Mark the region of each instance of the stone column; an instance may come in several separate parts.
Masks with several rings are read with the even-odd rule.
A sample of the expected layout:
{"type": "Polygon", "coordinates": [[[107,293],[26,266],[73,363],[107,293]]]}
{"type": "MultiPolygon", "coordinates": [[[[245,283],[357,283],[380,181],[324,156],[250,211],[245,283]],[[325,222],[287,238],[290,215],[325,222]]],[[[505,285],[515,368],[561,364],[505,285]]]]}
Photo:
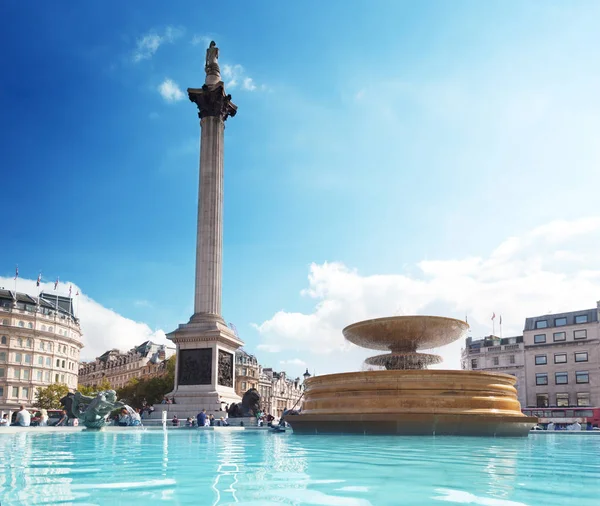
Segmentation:
{"type": "Polygon", "coordinates": [[[201,130],[199,193],[197,233],[196,267],[194,313],[190,322],[221,321],[223,222],[223,186],[224,182],[223,153],[224,123],[229,116],[234,116],[237,108],[231,101],[231,96],[225,94],[224,84],[222,81],[212,85],[206,84],[200,89],[188,89],[189,99],[198,106],[201,130]]]}

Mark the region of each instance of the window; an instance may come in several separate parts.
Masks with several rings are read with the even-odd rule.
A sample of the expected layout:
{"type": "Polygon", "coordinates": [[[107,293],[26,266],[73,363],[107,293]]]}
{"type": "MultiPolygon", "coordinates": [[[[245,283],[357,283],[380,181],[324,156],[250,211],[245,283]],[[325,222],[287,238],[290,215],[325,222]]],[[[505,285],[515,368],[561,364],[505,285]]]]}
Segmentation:
{"type": "Polygon", "coordinates": [[[18,326],[23,328],[25,325],[23,321],[19,321],[18,324],[18,326]]]}
{"type": "Polygon", "coordinates": [[[23,380],[29,380],[30,378],[30,370],[28,369],[23,369],[23,380]]]}
{"type": "Polygon", "coordinates": [[[22,347],[23,345],[23,340],[22,338],[18,338],[18,346],[22,347]]]}
{"type": "Polygon", "coordinates": [[[493,364],[494,366],[498,366],[499,364],[499,357],[493,357],[493,364]]]}
{"type": "MultiPolygon", "coordinates": [[[[577,406],[581,407],[585,407],[590,406],[590,394],[588,393],[577,393],[577,406]]],[[[588,416],[590,415],[585,415],[588,416]]]]}
{"type": "Polygon", "coordinates": [[[50,357],[46,357],[46,366],[49,367],[51,366],[51,359],[50,357]]]}
{"type": "MultiPolygon", "coordinates": [[[[594,416],[593,410],[575,410],[574,415],[576,417],[590,417],[590,418],[594,416]]],[[[590,395],[588,394],[582,394],[585,395],[590,395]]]]}
{"type": "Polygon", "coordinates": [[[0,361],[4,362],[5,360],[6,362],[6,352],[0,352],[0,361]]]}
{"type": "Polygon", "coordinates": [[[478,365],[477,361],[476,359],[472,359],[471,361],[471,365],[472,369],[477,369],[478,365]]]}
{"type": "Polygon", "coordinates": [[[547,328],[548,326],[547,320],[538,320],[540,321],[536,321],[535,326],[536,329],[540,329],[547,328]]]}
{"type": "Polygon", "coordinates": [[[2,325],[9,325],[9,320],[7,319],[3,319],[2,321],[2,325]]]}
{"type": "Polygon", "coordinates": [[[57,374],[55,374],[55,383],[58,383],[59,381],[59,375],[57,374]]]}
{"type": "Polygon", "coordinates": [[[46,350],[45,349],[45,343],[42,341],[40,341],[39,344],[39,349],[42,351],[46,350]]]}
{"type": "Polygon", "coordinates": [[[555,384],[568,384],[568,373],[566,372],[559,372],[555,373],[555,384]]]}
{"type": "Polygon", "coordinates": [[[575,318],[575,324],[580,324],[587,323],[588,321],[588,315],[586,314],[582,315],[576,315],[575,318]]]}
{"type": "Polygon", "coordinates": [[[58,358],[56,361],[56,367],[59,367],[60,365],[60,361],[58,358]]]}
{"type": "Polygon", "coordinates": [[[65,377],[63,373],[61,376],[61,383],[64,383],[64,379],[65,377]]]}
{"type": "Polygon", "coordinates": [[[64,368],[65,368],[65,360],[62,360],[61,367],[64,368]]]}
{"type": "Polygon", "coordinates": [[[32,362],[32,355],[30,354],[26,354],[24,355],[25,363],[27,364],[31,364],[32,362]]]}
{"type": "Polygon", "coordinates": [[[3,397],[4,395],[4,388],[2,387],[0,387],[0,397],[3,397]]]}
{"type": "Polygon", "coordinates": [[[7,343],[7,338],[6,336],[2,336],[0,342],[2,345],[6,345],[7,343]]]}
{"type": "Polygon", "coordinates": [[[43,372],[40,370],[38,370],[37,373],[37,379],[38,381],[42,381],[43,379],[43,372]]]}
{"type": "Polygon", "coordinates": [[[44,357],[40,356],[38,358],[38,365],[43,366],[44,361],[44,357]]]}
{"type": "Polygon", "coordinates": [[[574,339],[586,339],[587,337],[587,330],[583,329],[584,330],[575,330],[574,333],[574,339]]]}
{"type": "Polygon", "coordinates": [[[45,374],[45,380],[46,382],[50,382],[50,380],[51,376],[49,371],[46,371],[45,374]]]}
{"type": "Polygon", "coordinates": [[[13,397],[18,398],[18,395],[19,391],[18,387],[13,387],[12,394],[13,397]]]}
{"type": "Polygon", "coordinates": [[[20,363],[22,360],[22,354],[20,353],[15,353],[15,361],[20,363]]]}
{"type": "Polygon", "coordinates": [[[557,364],[562,363],[566,363],[567,361],[567,355],[565,354],[555,354],[554,357],[554,363],[557,364]]]}
{"type": "Polygon", "coordinates": [[[565,317],[559,317],[561,318],[556,318],[554,321],[554,323],[556,327],[563,326],[567,325],[567,318],[565,317]]]}
{"type": "Polygon", "coordinates": [[[41,328],[42,331],[46,331],[47,329],[46,325],[42,325],[41,328]]]}
{"type": "Polygon", "coordinates": [[[4,368],[0,368],[0,378],[4,377],[5,375],[5,370],[4,368]]]}
{"type": "Polygon", "coordinates": [[[535,358],[535,365],[546,365],[547,363],[547,356],[545,355],[536,355],[535,358]]]}
{"type": "Polygon", "coordinates": [[[569,405],[569,395],[565,393],[560,393],[556,394],[556,406],[559,407],[568,407],[569,405]]]}
{"type": "Polygon", "coordinates": [[[28,338],[26,342],[26,346],[29,348],[32,348],[32,339],[30,338],[28,338]]]}
{"type": "Polygon", "coordinates": [[[544,334],[537,334],[539,335],[534,335],[534,343],[536,344],[545,343],[546,341],[546,335],[544,334]]]}
{"type": "Polygon", "coordinates": [[[536,399],[536,407],[541,408],[548,407],[549,405],[548,395],[546,394],[537,394],[536,399]]]}
{"type": "Polygon", "coordinates": [[[48,332],[53,332],[53,327],[51,326],[48,327],[48,332]]]}
{"type": "Polygon", "coordinates": [[[27,387],[23,387],[22,390],[22,398],[28,399],[29,397],[29,388],[27,387]]]}
{"type": "Polygon", "coordinates": [[[21,373],[20,369],[14,369],[13,372],[13,377],[16,379],[20,379],[20,373],[21,373]]]}
{"type": "Polygon", "coordinates": [[[547,373],[536,373],[536,385],[547,385],[548,383],[548,377],[547,373]]]}
{"type": "Polygon", "coordinates": [[[514,364],[516,363],[515,356],[516,355],[510,355],[509,358],[509,362],[510,364],[514,364]]]}
{"type": "Polygon", "coordinates": [[[553,334],[553,340],[554,342],[565,341],[566,339],[566,332],[557,332],[553,334]]]}
{"type": "Polygon", "coordinates": [[[588,353],[586,352],[576,352],[575,355],[575,362],[587,362],[588,360],[588,353]]]}
{"type": "Polygon", "coordinates": [[[576,383],[579,384],[585,384],[589,383],[589,375],[588,371],[579,371],[581,372],[576,372],[576,383]]]}
{"type": "Polygon", "coordinates": [[[29,329],[32,329],[33,327],[33,323],[29,322],[27,325],[29,329]]]}

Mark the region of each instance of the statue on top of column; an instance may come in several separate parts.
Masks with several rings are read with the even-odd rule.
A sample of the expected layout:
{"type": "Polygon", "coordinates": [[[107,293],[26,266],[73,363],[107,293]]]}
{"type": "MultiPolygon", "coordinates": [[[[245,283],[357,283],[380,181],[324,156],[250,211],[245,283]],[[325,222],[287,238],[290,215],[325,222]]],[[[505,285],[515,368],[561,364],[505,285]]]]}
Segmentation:
{"type": "Polygon", "coordinates": [[[207,77],[206,82],[220,82],[220,68],[218,63],[219,51],[214,41],[211,41],[209,47],[206,51],[205,71],[207,77]],[[215,77],[217,78],[215,81],[215,77]]]}

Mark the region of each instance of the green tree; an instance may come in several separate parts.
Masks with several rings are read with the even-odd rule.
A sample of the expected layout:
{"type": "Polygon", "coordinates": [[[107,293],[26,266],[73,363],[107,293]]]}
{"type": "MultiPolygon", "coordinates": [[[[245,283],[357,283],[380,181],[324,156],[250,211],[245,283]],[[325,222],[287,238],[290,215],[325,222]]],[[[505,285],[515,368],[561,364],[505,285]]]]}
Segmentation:
{"type": "Polygon", "coordinates": [[[36,406],[40,409],[61,409],[60,399],[67,395],[69,392],[69,388],[64,384],[56,383],[45,387],[38,387],[36,394],[36,406]]]}
{"type": "Polygon", "coordinates": [[[77,389],[80,392],[84,395],[89,396],[94,395],[99,392],[112,389],[110,382],[104,377],[99,385],[93,386],[89,386],[79,385],[77,389]]]}
{"type": "Polygon", "coordinates": [[[125,386],[117,391],[118,398],[123,400],[132,407],[142,407],[145,402],[149,404],[155,404],[161,401],[165,395],[172,391],[174,387],[174,381],[176,358],[173,356],[167,360],[166,369],[166,373],[162,376],[142,379],[134,378],[129,381],[125,386]]]}

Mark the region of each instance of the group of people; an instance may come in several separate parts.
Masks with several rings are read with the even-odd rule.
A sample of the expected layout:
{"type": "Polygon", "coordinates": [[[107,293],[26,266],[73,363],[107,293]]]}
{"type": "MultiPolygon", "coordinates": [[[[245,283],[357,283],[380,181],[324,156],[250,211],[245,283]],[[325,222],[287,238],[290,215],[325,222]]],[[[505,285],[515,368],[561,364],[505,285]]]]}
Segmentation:
{"type": "MultiPolygon", "coordinates": [[[[13,421],[9,420],[9,416],[6,412],[0,420],[0,427],[5,426],[13,426],[28,427],[32,425],[43,427],[48,426],[49,417],[46,409],[40,409],[38,416],[33,421],[31,413],[22,404],[13,421]]],[[[69,425],[69,419],[66,411],[62,409],[60,419],[52,426],[65,426],[69,425]]],[[[78,421],[76,418],[72,420],[72,425],[78,425],[78,421]]]]}
{"type": "MultiPolygon", "coordinates": [[[[218,421],[213,414],[207,414],[204,408],[197,416],[196,418],[192,417],[187,417],[185,424],[186,427],[197,427],[220,426],[230,426],[226,418],[221,417],[218,421]]],[[[174,415],[171,421],[173,427],[180,427],[180,421],[176,415],[174,415]]]]}
{"type": "Polygon", "coordinates": [[[139,407],[134,409],[128,406],[123,406],[118,416],[115,421],[118,426],[142,426],[141,415],[141,411],[139,407]]]}

